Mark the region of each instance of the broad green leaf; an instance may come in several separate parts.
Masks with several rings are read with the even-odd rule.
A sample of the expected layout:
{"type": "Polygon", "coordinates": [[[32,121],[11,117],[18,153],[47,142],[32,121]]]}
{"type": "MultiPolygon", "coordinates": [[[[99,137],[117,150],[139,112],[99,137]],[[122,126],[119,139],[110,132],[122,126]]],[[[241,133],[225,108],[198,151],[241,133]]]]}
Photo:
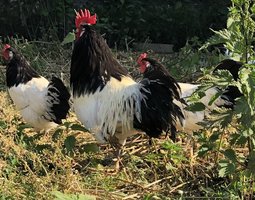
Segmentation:
{"type": "Polygon", "coordinates": [[[29,128],[33,128],[31,125],[27,124],[22,124],[20,125],[19,125],[17,129],[20,131],[18,132],[23,132],[24,129],[29,128]]]}
{"type": "Polygon", "coordinates": [[[189,106],[184,109],[194,112],[198,111],[202,111],[205,110],[205,105],[203,103],[199,102],[196,102],[189,105],[189,106]]]}
{"type": "Polygon", "coordinates": [[[54,134],[52,136],[52,140],[56,142],[60,137],[62,135],[63,131],[63,129],[59,128],[54,132],[54,134]]]}
{"type": "Polygon", "coordinates": [[[247,137],[241,135],[241,137],[240,135],[236,141],[236,145],[242,145],[246,144],[248,140],[247,141],[247,137]]]}
{"type": "Polygon", "coordinates": [[[70,129],[73,130],[78,131],[87,132],[89,131],[85,128],[83,128],[85,127],[79,124],[74,124],[70,126],[70,129]]]}
{"type": "Polygon", "coordinates": [[[209,140],[210,142],[214,142],[219,139],[220,132],[219,134],[219,132],[215,132],[210,136],[209,140]]]}
{"type": "Polygon", "coordinates": [[[219,161],[219,176],[222,177],[226,177],[227,175],[231,175],[235,172],[236,168],[234,164],[229,162],[228,160],[223,160],[219,161]]]}
{"type": "Polygon", "coordinates": [[[36,152],[40,153],[44,150],[49,150],[53,152],[54,150],[54,149],[51,144],[38,144],[33,148],[37,151],[36,152]]]}
{"type": "Polygon", "coordinates": [[[237,159],[235,151],[232,149],[225,149],[227,150],[223,151],[223,153],[225,156],[227,158],[233,162],[236,162],[237,159]]]}
{"type": "Polygon", "coordinates": [[[99,152],[99,148],[97,144],[93,143],[89,143],[84,145],[81,147],[80,147],[82,151],[88,153],[93,152],[91,153],[99,152]]]}
{"type": "Polygon", "coordinates": [[[76,138],[73,136],[69,136],[65,139],[64,144],[66,149],[68,153],[73,152],[74,146],[75,148],[76,138]]]}
{"type": "Polygon", "coordinates": [[[5,121],[0,121],[0,129],[6,129],[7,127],[7,125],[5,121]]]}
{"type": "Polygon", "coordinates": [[[232,111],[233,110],[228,110],[223,114],[222,112],[222,120],[220,122],[221,127],[224,128],[228,127],[231,122],[232,122],[234,114],[232,111]]]}
{"type": "Polygon", "coordinates": [[[216,94],[212,96],[208,104],[208,105],[212,105],[217,98],[218,100],[219,96],[223,93],[221,92],[217,92],[216,94]]]}
{"type": "Polygon", "coordinates": [[[249,156],[248,159],[249,157],[248,162],[248,167],[250,171],[251,172],[252,172],[254,176],[255,172],[255,152],[253,151],[252,151],[249,156]]]}
{"type": "Polygon", "coordinates": [[[235,20],[231,17],[230,16],[227,20],[227,27],[230,27],[231,26],[234,21],[235,23],[235,20]]]}
{"type": "Polygon", "coordinates": [[[200,146],[202,147],[199,148],[198,155],[200,157],[204,156],[208,151],[212,150],[212,146],[208,144],[204,144],[200,146]]]}
{"type": "Polygon", "coordinates": [[[64,45],[68,43],[72,43],[75,39],[75,34],[73,32],[69,32],[64,39],[61,44],[62,45],[64,45]]]}

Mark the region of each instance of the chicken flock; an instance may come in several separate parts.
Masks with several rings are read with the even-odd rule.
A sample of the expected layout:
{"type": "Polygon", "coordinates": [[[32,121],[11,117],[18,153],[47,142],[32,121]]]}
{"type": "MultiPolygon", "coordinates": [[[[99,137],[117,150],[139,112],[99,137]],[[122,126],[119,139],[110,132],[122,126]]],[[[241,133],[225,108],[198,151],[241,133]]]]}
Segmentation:
{"type": "MultiPolygon", "coordinates": [[[[135,81],[124,66],[117,61],[104,39],[93,27],[97,21],[97,14],[91,15],[88,9],[77,11],[75,20],[76,32],[76,37],[71,58],[70,79],[70,92],[59,78],[55,77],[49,80],[39,75],[19,52],[7,44],[3,47],[2,55],[6,63],[6,82],[10,96],[25,121],[37,130],[48,131],[62,123],[62,120],[67,118],[70,107],[70,97],[73,102],[73,109],[79,121],[86,127],[99,143],[109,143],[113,146],[120,148],[125,144],[127,138],[140,132],[145,133],[149,138],[158,137],[163,133],[169,133],[172,140],[176,140],[176,131],[192,132],[204,128],[199,125],[214,108],[219,107],[234,108],[235,100],[243,94],[234,86],[229,86],[211,105],[209,101],[219,92],[219,88],[211,88],[206,91],[204,96],[200,101],[208,108],[204,111],[191,112],[185,109],[188,105],[187,99],[198,89],[199,84],[180,83],[175,80],[163,65],[156,60],[149,58],[145,52],[139,56],[137,63],[143,80],[135,81]]],[[[238,78],[238,72],[243,64],[226,58],[214,70],[228,69],[236,81],[238,78]]]]}

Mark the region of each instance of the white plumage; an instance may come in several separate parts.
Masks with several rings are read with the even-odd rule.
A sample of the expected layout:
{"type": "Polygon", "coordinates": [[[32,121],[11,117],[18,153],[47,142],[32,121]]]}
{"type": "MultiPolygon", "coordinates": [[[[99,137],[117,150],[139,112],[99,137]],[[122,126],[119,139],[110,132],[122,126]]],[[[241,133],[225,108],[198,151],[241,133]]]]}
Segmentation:
{"type": "Polygon", "coordinates": [[[94,135],[97,140],[102,143],[107,141],[110,133],[111,136],[115,135],[119,139],[120,143],[125,141],[121,138],[126,138],[134,133],[133,126],[134,115],[137,119],[141,119],[141,103],[143,96],[140,90],[143,86],[141,84],[137,83],[129,77],[123,76],[121,82],[112,77],[105,86],[102,91],[98,90],[93,94],[86,94],[74,99],[73,102],[74,110],[78,118],[94,135]],[[114,133],[119,132],[119,135],[114,133]],[[119,128],[122,130],[115,130],[119,128]]]}
{"type": "Polygon", "coordinates": [[[25,84],[19,84],[18,86],[14,86],[8,89],[10,95],[17,109],[21,114],[25,121],[31,125],[37,130],[46,130],[46,131],[57,126],[57,124],[53,122],[48,121],[49,117],[46,111],[50,112],[49,107],[46,100],[47,98],[47,87],[49,83],[49,81],[43,77],[39,77],[41,78],[34,78],[30,81],[25,84]]]}
{"type": "MultiPolygon", "coordinates": [[[[198,101],[204,104],[206,108],[204,111],[199,111],[195,112],[189,111],[185,109],[186,105],[182,104],[178,101],[174,102],[181,108],[183,113],[184,113],[185,120],[181,123],[183,123],[182,125],[178,120],[177,123],[177,129],[184,132],[191,133],[194,131],[198,131],[199,129],[203,129],[203,127],[197,123],[203,122],[208,115],[210,115],[210,112],[214,109],[219,106],[227,104],[227,100],[225,100],[220,97],[218,97],[210,106],[209,103],[212,97],[216,95],[219,91],[217,88],[213,87],[205,91],[205,96],[204,96],[198,101]]],[[[198,88],[200,86],[199,84],[179,83],[178,83],[181,89],[181,97],[188,103],[186,104],[190,104],[187,100],[198,88]]]]}
{"type": "Polygon", "coordinates": [[[65,119],[70,108],[69,101],[70,95],[63,83],[59,78],[53,77],[50,81],[39,75],[30,65],[28,61],[13,48],[10,45],[6,44],[2,52],[4,58],[7,63],[6,74],[6,81],[9,93],[11,98],[16,106],[17,110],[21,113],[23,119],[37,130],[43,130],[47,131],[61,123],[62,119],[65,119]]]}
{"type": "Polygon", "coordinates": [[[174,98],[179,98],[179,88],[177,83],[170,75],[163,66],[153,67],[145,73],[142,81],[138,83],[133,80],[128,74],[128,72],[113,56],[110,49],[102,36],[95,31],[91,25],[96,23],[96,15],[91,16],[89,11],[85,9],[85,11],[76,12],[76,24],[77,32],[71,60],[70,79],[70,83],[74,100],[74,109],[78,118],[94,135],[99,142],[109,142],[112,144],[124,144],[127,137],[135,133],[135,130],[142,131],[150,137],[159,137],[162,132],[171,132],[175,136],[175,120],[183,116],[178,106],[172,102],[174,98]]]}

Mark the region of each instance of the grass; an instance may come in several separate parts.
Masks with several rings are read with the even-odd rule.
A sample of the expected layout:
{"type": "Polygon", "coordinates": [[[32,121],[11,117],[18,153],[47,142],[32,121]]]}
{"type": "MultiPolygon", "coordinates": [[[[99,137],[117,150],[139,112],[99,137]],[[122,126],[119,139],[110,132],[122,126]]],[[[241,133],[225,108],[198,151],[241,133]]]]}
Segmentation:
{"type": "MultiPolygon", "coordinates": [[[[1,68],[0,85],[1,85],[0,96],[1,107],[0,114],[0,199],[89,199],[94,197],[98,199],[142,199],[146,200],[167,199],[234,199],[237,195],[227,189],[230,183],[229,178],[219,178],[217,168],[217,160],[213,153],[201,158],[197,156],[199,149],[198,138],[189,136],[183,133],[179,134],[177,143],[173,143],[165,136],[154,140],[151,146],[147,137],[142,134],[138,134],[128,140],[125,150],[125,154],[122,158],[122,170],[117,174],[114,169],[114,149],[107,145],[98,146],[92,136],[83,129],[72,112],[63,125],[47,134],[36,132],[24,122],[11,101],[5,89],[4,68],[1,68]]],[[[54,70],[61,77],[60,71],[64,73],[64,79],[68,85],[68,76],[70,61],[70,50],[55,46],[52,51],[47,54],[47,49],[42,47],[42,51],[34,51],[37,46],[31,42],[23,46],[23,41],[16,41],[15,45],[28,57],[32,64],[43,76],[50,77],[54,70]]],[[[134,68],[138,53],[132,53],[118,52],[116,55],[122,64],[130,66],[129,71],[134,76],[139,76],[134,68]]],[[[176,57],[152,54],[168,65],[175,61],[176,57]]],[[[204,135],[210,133],[204,131],[204,135]]]]}
{"type": "MultiPolygon", "coordinates": [[[[0,134],[1,138],[0,161],[0,188],[1,199],[53,199],[53,191],[60,191],[64,193],[81,194],[88,194],[96,196],[99,199],[150,199],[165,199],[173,197],[195,197],[202,196],[206,197],[208,192],[210,196],[223,195],[213,192],[213,188],[217,188],[224,185],[225,180],[214,180],[217,176],[216,171],[210,159],[200,159],[195,156],[191,157],[190,152],[191,147],[184,142],[173,143],[167,139],[154,140],[154,145],[149,146],[147,138],[142,135],[139,135],[129,140],[125,148],[125,154],[122,162],[123,168],[120,173],[115,173],[114,169],[113,154],[114,150],[108,145],[101,146],[99,152],[94,140],[90,134],[68,128],[67,123],[63,126],[47,134],[36,133],[30,128],[24,128],[24,123],[10,101],[6,92],[0,92],[1,101],[5,108],[1,113],[1,123],[0,134]],[[72,150],[68,152],[65,145],[67,138],[71,136],[75,136],[76,140],[72,150]]],[[[71,123],[77,123],[75,117],[71,116],[67,121],[71,123]]]]}

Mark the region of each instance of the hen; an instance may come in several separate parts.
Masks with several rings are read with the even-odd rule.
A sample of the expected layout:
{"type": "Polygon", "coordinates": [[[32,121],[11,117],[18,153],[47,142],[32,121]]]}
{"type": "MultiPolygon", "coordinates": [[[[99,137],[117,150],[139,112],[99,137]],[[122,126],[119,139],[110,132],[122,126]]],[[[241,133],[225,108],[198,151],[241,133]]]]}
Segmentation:
{"type": "Polygon", "coordinates": [[[92,25],[96,23],[96,14],[91,16],[89,11],[85,9],[84,11],[77,12],[75,21],[77,30],[75,42],[71,60],[70,81],[73,97],[73,102],[74,110],[78,118],[100,143],[108,142],[115,146],[120,146],[125,144],[126,138],[140,131],[144,132],[150,137],[157,137],[163,132],[167,132],[171,131],[174,135],[176,118],[182,120],[183,116],[181,109],[172,101],[175,99],[180,99],[179,93],[180,89],[177,83],[162,66],[153,67],[148,59],[146,65],[151,66],[144,76],[143,80],[137,83],[130,77],[127,70],[118,63],[102,36],[93,29],[92,25]]]}
{"type": "MultiPolygon", "coordinates": [[[[199,123],[203,122],[207,116],[209,116],[211,111],[217,107],[221,107],[232,108],[233,106],[233,99],[232,99],[234,94],[229,94],[225,92],[219,97],[213,102],[215,103],[210,104],[211,98],[216,95],[219,91],[219,89],[215,87],[211,88],[206,91],[205,92],[205,96],[200,99],[200,102],[204,104],[206,108],[204,111],[199,111],[195,112],[189,111],[184,108],[186,108],[188,104],[187,99],[189,97],[197,90],[200,85],[199,84],[181,83],[178,82],[179,87],[180,85],[181,91],[181,97],[183,101],[181,101],[178,99],[173,102],[180,107],[184,115],[184,120],[178,121],[177,122],[177,128],[179,131],[183,131],[189,133],[193,133],[191,132],[196,131],[203,128],[199,123]]],[[[161,65],[159,62],[153,59],[149,58],[147,58],[147,54],[142,54],[138,60],[138,63],[140,65],[140,69],[141,73],[144,73],[144,66],[139,61],[140,60],[142,55],[144,61],[149,60],[152,65],[157,66],[161,65]]]]}
{"type": "Polygon", "coordinates": [[[8,89],[10,96],[17,108],[20,112],[25,121],[39,131],[40,130],[48,131],[52,128],[56,127],[58,123],[61,124],[62,119],[65,119],[70,108],[69,103],[70,94],[60,79],[53,77],[50,82],[45,78],[39,75],[30,65],[20,53],[9,45],[7,43],[4,47],[2,52],[4,60],[6,61],[6,81],[8,89]]]}

